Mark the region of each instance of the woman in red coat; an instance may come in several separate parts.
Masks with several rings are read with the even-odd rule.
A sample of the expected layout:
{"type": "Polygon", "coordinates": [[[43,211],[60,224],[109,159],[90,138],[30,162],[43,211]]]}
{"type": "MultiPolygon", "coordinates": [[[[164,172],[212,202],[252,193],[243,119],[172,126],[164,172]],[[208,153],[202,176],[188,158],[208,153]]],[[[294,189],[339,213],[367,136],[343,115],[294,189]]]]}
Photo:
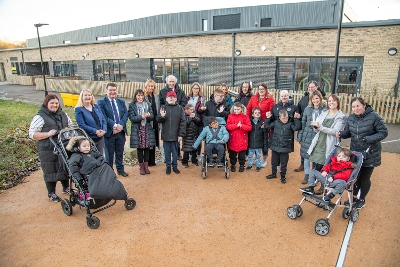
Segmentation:
{"type": "Polygon", "coordinates": [[[239,169],[239,173],[244,171],[246,152],[248,148],[248,132],[252,130],[252,126],[249,118],[246,114],[244,105],[236,101],[231,109],[231,113],[228,117],[226,127],[229,132],[229,138],[228,145],[229,155],[231,166],[231,171],[234,172],[236,171],[236,163],[238,158],[240,166],[239,169]]]}
{"type": "MultiPolygon", "coordinates": [[[[258,89],[257,94],[251,97],[251,98],[247,106],[247,113],[250,117],[251,116],[253,108],[259,108],[261,111],[261,119],[264,121],[266,117],[266,113],[272,110],[273,105],[275,104],[274,99],[275,98],[269,97],[268,98],[268,93],[267,86],[265,83],[261,83],[258,87],[258,89]]],[[[261,167],[266,167],[267,164],[268,150],[264,151],[263,152],[263,160],[261,164],[261,167]]]]}

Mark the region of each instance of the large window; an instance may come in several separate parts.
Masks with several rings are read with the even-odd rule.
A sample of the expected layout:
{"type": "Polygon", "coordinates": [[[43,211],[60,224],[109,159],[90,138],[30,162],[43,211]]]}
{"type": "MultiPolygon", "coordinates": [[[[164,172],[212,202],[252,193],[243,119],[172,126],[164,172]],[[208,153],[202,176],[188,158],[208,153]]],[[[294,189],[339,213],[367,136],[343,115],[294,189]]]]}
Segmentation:
{"type": "Polygon", "coordinates": [[[153,63],[154,72],[153,70],[154,76],[153,78],[156,83],[165,83],[165,78],[169,75],[173,75],[177,77],[179,84],[190,84],[194,82],[198,81],[198,58],[174,58],[172,59],[154,59],[154,65],[153,63]]]}
{"type": "MultiPolygon", "coordinates": [[[[325,58],[319,57],[293,57],[287,58],[281,57],[278,59],[277,86],[278,89],[282,89],[300,91],[305,91],[307,86],[308,81],[314,80],[318,82],[320,89],[326,92],[331,92],[334,78],[334,57],[329,57],[325,58]]],[[[360,76],[362,67],[363,57],[340,57],[338,64],[339,75],[336,90],[337,92],[354,93],[359,89],[361,78],[360,76]]]]}
{"type": "Polygon", "coordinates": [[[57,77],[70,76],[74,76],[76,72],[77,68],[76,63],[75,61],[61,61],[59,62],[54,62],[53,64],[54,76],[57,77]]]}
{"type": "Polygon", "coordinates": [[[126,81],[126,60],[98,60],[94,62],[95,74],[95,80],[108,81],[126,81]]]}

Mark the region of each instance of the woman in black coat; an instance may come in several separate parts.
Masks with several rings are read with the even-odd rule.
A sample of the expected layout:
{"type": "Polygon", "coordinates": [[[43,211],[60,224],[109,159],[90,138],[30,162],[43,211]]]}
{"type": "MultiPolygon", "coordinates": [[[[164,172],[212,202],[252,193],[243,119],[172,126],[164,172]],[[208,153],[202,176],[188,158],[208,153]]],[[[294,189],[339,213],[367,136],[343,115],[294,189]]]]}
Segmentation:
{"type": "Polygon", "coordinates": [[[371,184],[370,179],[374,168],[381,165],[381,141],[387,137],[388,131],[381,117],[374,111],[370,105],[367,105],[363,99],[359,97],[354,97],[351,101],[353,114],[349,115],[344,130],[337,133],[336,136],[344,139],[351,138],[350,149],[356,151],[363,153],[365,157],[356,182],[353,194],[355,197],[361,189],[360,198],[354,200],[354,207],[361,210],[365,205],[365,198],[370,190],[371,184]],[[364,152],[369,148],[368,154],[364,152]]]}
{"type": "MultiPolygon", "coordinates": [[[[150,105],[152,111],[154,115],[158,114],[159,108],[158,103],[159,105],[159,95],[157,94],[156,83],[152,80],[151,79],[146,81],[144,88],[145,95],[145,99],[150,105]]],[[[154,120],[150,122],[154,131],[155,134],[156,144],[149,152],[149,157],[148,166],[155,166],[156,164],[155,157],[156,159],[156,146],[157,148],[160,146],[159,135],[159,126],[158,121],[154,120]]]]}
{"type": "Polygon", "coordinates": [[[155,134],[152,125],[149,123],[154,120],[154,115],[150,105],[147,101],[144,101],[145,98],[144,91],[138,88],[135,93],[132,101],[129,106],[128,115],[131,122],[131,126],[130,145],[131,148],[137,148],[137,155],[140,167],[140,175],[150,174],[148,167],[149,155],[150,147],[154,147],[156,144],[155,134]]]}

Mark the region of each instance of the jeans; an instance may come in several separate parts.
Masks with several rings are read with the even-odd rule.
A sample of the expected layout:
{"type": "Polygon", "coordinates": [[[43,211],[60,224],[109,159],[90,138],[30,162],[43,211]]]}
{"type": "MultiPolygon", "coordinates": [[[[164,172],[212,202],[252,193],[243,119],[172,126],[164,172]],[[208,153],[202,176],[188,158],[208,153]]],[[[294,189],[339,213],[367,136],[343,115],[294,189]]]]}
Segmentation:
{"type": "Polygon", "coordinates": [[[305,175],[309,174],[310,170],[310,163],[309,159],[303,158],[304,162],[303,160],[304,171],[305,175]]]}
{"type": "Polygon", "coordinates": [[[252,166],[254,161],[256,161],[256,165],[257,167],[261,167],[262,155],[263,153],[261,148],[251,148],[247,151],[249,151],[248,157],[249,159],[248,166],[252,166]],[[256,155],[256,159],[254,159],[254,154],[256,155]]]}
{"type": "Polygon", "coordinates": [[[172,168],[177,168],[177,162],[179,147],[179,142],[177,141],[163,141],[164,152],[166,164],[166,167],[169,168],[172,166],[172,168]],[[171,153],[172,155],[172,163],[171,160],[171,153]]]}
{"type": "Polygon", "coordinates": [[[208,143],[205,147],[205,153],[207,157],[208,163],[212,163],[213,157],[212,152],[214,148],[215,150],[216,148],[218,157],[217,159],[218,163],[223,163],[224,156],[225,150],[225,146],[224,144],[208,143]]]}
{"type": "Polygon", "coordinates": [[[327,177],[323,177],[320,171],[315,170],[311,170],[309,174],[309,181],[308,179],[309,186],[314,186],[316,180],[320,181],[321,183],[322,184],[330,188],[333,188],[332,192],[334,195],[342,193],[345,190],[347,183],[346,181],[340,179],[334,180],[331,182],[327,182],[328,174],[327,177]]]}

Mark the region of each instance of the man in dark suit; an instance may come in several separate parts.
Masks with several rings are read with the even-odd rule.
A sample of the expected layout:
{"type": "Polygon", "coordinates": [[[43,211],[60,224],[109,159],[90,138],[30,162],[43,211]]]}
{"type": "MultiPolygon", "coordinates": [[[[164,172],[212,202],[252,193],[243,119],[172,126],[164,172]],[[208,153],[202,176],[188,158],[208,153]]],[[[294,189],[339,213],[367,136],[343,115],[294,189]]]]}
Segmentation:
{"type": "Polygon", "coordinates": [[[118,93],[116,84],[112,83],[108,83],[106,92],[107,96],[104,98],[99,100],[98,103],[104,116],[105,116],[107,123],[107,132],[105,135],[105,152],[106,160],[112,168],[113,167],[114,157],[115,154],[115,164],[117,169],[117,173],[122,176],[126,177],[129,174],[124,171],[123,159],[124,145],[126,140],[125,136],[127,133],[126,123],[128,119],[128,112],[126,106],[125,101],[117,98],[118,93]]]}

